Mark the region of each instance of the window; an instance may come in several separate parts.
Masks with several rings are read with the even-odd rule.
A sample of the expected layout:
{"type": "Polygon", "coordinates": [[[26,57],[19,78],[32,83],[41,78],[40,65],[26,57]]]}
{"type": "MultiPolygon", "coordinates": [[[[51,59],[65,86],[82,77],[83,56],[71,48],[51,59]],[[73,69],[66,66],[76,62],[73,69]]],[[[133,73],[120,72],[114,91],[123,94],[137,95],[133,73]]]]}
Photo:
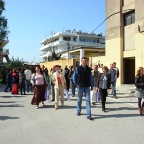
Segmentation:
{"type": "Polygon", "coordinates": [[[73,38],[73,41],[76,41],[76,38],[73,38]]]}
{"type": "Polygon", "coordinates": [[[124,16],[124,26],[130,25],[134,23],[135,23],[135,11],[130,11],[132,12],[125,13],[124,16]]]}
{"type": "Polygon", "coordinates": [[[86,42],[86,39],[83,39],[83,42],[86,42]]]}
{"type": "Polygon", "coordinates": [[[64,35],[63,40],[67,41],[71,41],[71,37],[65,37],[64,35]]]}

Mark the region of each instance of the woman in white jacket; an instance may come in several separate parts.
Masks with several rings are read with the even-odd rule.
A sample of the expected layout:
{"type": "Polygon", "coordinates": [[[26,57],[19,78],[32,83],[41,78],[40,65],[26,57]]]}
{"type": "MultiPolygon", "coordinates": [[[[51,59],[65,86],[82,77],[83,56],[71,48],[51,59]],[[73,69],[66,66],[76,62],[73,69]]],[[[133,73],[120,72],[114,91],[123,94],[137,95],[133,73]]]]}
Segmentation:
{"type": "Polygon", "coordinates": [[[60,66],[58,65],[55,66],[55,71],[57,72],[53,73],[52,80],[54,84],[55,96],[55,110],[59,109],[58,108],[59,100],[59,94],[61,97],[61,106],[64,106],[64,90],[66,87],[66,82],[64,77],[60,70],[60,66]]]}

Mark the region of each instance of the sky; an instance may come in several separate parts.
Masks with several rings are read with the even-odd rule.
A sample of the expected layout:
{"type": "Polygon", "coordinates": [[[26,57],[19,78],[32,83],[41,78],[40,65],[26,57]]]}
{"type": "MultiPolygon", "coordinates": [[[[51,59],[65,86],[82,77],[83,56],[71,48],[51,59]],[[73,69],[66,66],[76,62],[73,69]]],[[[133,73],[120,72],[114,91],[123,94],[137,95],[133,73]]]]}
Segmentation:
{"type": "MultiPolygon", "coordinates": [[[[9,43],[5,47],[5,49],[9,49],[10,54],[9,55],[10,58],[14,57],[16,59],[18,58],[24,61],[31,62],[38,62],[42,61],[39,55],[43,53],[39,50],[42,45],[39,43],[51,36],[52,33],[61,32],[61,31],[77,29],[76,30],[80,30],[90,33],[105,19],[105,0],[5,0],[5,10],[3,14],[8,20],[8,29],[11,33],[8,35],[9,43]]],[[[105,23],[98,28],[95,32],[97,34],[101,32],[105,35],[105,23]]]]}

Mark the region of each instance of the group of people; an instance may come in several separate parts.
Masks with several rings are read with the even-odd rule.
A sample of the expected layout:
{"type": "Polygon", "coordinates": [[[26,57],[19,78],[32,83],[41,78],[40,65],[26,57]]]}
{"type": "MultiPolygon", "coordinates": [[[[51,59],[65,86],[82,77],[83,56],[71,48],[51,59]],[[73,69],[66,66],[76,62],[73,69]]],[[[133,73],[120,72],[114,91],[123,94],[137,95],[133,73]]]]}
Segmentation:
{"type": "Polygon", "coordinates": [[[30,67],[25,67],[27,68],[21,68],[7,69],[5,73],[5,78],[4,78],[6,82],[6,84],[5,82],[6,86],[4,90],[6,92],[7,92],[9,88],[11,92],[11,94],[19,94],[19,88],[20,90],[20,94],[23,95],[23,94],[26,95],[26,90],[27,92],[27,93],[31,91],[32,93],[33,89],[32,91],[32,86],[30,82],[31,75],[31,71],[33,71],[28,68],[30,67]]]}
{"type": "MultiPolygon", "coordinates": [[[[25,94],[25,86],[27,91],[33,91],[33,96],[31,102],[32,105],[36,105],[38,109],[41,102],[44,107],[45,96],[45,92],[50,85],[52,97],[52,101],[55,101],[55,110],[58,110],[59,106],[59,95],[61,99],[61,106],[64,107],[64,91],[69,91],[70,85],[72,90],[72,96],[75,97],[75,91],[76,87],[78,90],[77,111],[77,115],[79,116],[81,115],[81,111],[82,97],[85,96],[86,104],[86,115],[89,120],[94,120],[91,116],[91,104],[95,105],[97,101],[96,100],[96,94],[99,95],[102,107],[102,111],[106,112],[106,105],[105,107],[107,95],[110,94],[110,88],[112,91],[113,98],[117,98],[116,93],[116,82],[119,75],[119,70],[116,66],[115,62],[111,63],[109,68],[106,66],[101,65],[101,67],[98,65],[94,65],[93,67],[89,67],[87,58],[83,57],[81,60],[81,65],[77,67],[72,66],[68,68],[67,66],[63,69],[58,65],[53,66],[49,75],[48,69],[43,66],[42,67],[36,66],[35,68],[31,68],[27,67],[26,69],[20,69],[8,70],[7,79],[7,85],[4,91],[7,92],[8,86],[10,89],[12,94],[19,94],[19,88],[21,95],[25,94]],[[10,86],[13,81],[13,88],[10,86]]],[[[135,84],[136,86],[136,93],[135,93],[138,98],[138,105],[141,116],[144,113],[142,109],[144,107],[144,103],[142,103],[142,98],[144,98],[144,69],[141,67],[139,67],[136,74],[135,84]]]]}

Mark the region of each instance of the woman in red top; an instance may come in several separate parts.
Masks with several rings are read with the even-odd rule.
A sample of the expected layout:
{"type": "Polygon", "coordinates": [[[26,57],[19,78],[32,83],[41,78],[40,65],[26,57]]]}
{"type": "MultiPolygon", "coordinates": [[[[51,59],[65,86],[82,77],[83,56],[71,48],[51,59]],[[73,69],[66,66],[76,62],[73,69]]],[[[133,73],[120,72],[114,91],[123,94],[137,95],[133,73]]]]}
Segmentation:
{"type": "Polygon", "coordinates": [[[13,82],[13,86],[11,94],[20,94],[18,93],[19,85],[19,76],[18,71],[19,70],[15,69],[14,68],[12,76],[13,82]]]}

